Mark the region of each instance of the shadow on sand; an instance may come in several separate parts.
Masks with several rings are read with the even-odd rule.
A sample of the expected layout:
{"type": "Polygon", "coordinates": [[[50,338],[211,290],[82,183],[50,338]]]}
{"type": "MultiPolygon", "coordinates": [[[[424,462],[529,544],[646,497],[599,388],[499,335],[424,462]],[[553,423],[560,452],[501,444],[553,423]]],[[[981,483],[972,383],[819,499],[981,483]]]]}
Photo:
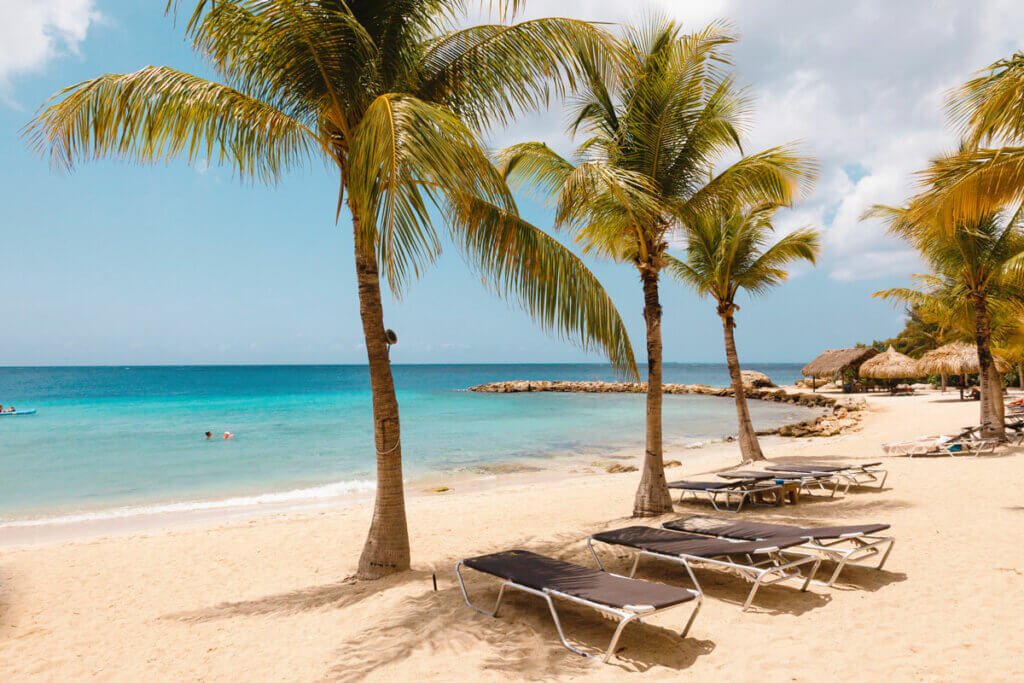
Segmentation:
{"type": "MultiPolygon", "coordinates": [[[[491,654],[480,668],[527,680],[549,680],[556,676],[579,676],[594,672],[595,663],[563,648],[545,603],[537,598],[517,592],[508,593],[497,618],[489,617],[470,610],[464,603],[459,587],[448,577],[445,587],[403,599],[393,612],[357,635],[341,642],[337,650],[337,658],[327,677],[354,681],[364,678],[386,664],[407,658],[419,650],[450,650],[453,657],[482,643],[491,654]]],[[[648,623],[628,626],[622,636],[616,654],[607,664],[622,671],[646,671],[656,665],[682,671],[715,648],[713,642],[693,637],[680,638],[677,631],[648,623]]],[[[570,642],[591,653],[600,654],[612,635],[613,625],[590,610],[581,610],[559,602],[559,613],[570,642]]],[[[482,603],[494,603],[499,582],[482,576],[467,577],[467,589],[482,603]]],[[[677,613],[685,619],[685,606],[677,613]]],[[[664,615],[664,620],[671,620],[671,612],[664,615]]],[[[699,617],[695,630],[701,633],[699,617]]]]}

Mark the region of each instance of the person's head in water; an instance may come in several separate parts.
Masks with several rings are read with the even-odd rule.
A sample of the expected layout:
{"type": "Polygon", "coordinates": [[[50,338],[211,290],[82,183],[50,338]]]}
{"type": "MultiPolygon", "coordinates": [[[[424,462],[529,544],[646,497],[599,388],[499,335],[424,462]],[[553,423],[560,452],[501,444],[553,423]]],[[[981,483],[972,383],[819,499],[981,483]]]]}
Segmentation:
{"type": "Polygon", "coordinates": [[[205,434],[205,438],[208,439],[212,438],[212,432],[210,431],[206,431],[205,434]]]}

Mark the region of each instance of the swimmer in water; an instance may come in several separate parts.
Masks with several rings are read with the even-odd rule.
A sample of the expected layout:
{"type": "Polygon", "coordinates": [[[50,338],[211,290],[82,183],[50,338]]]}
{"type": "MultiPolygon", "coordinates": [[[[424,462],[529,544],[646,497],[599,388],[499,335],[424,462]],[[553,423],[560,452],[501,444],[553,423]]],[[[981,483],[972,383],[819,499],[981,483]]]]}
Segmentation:
{"type": "Polygon", "coordinates": [[[210,431],[206,431],[205,434],[205,438],[209,440],[210,439],[212,438],[212,432],[210,431]]]}
{"type": "Polygon", "coordinates": [[[235,435],[231,433],[226,431],[224,434],[223,438],[226,439],[233,439],[235,435]]]}

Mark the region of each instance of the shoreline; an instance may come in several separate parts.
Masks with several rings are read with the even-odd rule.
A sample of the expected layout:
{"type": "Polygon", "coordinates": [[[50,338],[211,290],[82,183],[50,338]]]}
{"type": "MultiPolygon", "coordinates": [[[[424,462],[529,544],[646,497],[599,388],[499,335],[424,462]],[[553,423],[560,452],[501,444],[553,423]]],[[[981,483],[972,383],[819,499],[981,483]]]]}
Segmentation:
{"type": "MultiPolygon", "coordinates": [[[[373,481],[367,487],[348,493],[277,501],[291,492],[315,491],[330,488],[333,484],[283,491],[273,491],[240,496],[112,507],[48,517],[13,520],[0,524],[0,551],[34,547],[67,542],[84,542],[139,533],[154,533],[173,529],[249,521],[268,518],[318,514],[324,511],[349,509],[372,504],[374,494],[373,481]]],[[[593,452],[536,457],[520,456],[458,471],[430,473],[406,479],[406,497],[410,499],[501,491],[520,486],[555,483],[572,479],[583,479],[608,474],[604,468],[636,459],[636,448],[623,446],[593,452]]],[[[713,439],[693,445],[665,447],[665,462],[677,461],[681,464],[666,469],[668,476],[697,474],[718,469],[731,456],[734,444],[726,439],[713,439]]],[[[781,437],[761,437],[766,444],[781,437]]],[[[625,475],[632,471],[627,470],[616,474],[625,475]]]]}

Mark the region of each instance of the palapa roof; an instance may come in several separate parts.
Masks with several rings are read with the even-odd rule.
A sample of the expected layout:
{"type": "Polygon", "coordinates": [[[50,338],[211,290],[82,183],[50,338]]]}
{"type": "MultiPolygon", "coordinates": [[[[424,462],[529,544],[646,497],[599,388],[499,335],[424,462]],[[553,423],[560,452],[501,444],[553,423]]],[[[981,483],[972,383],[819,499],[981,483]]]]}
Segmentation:
{"type": "Polygon", "coordinates": [[[886,351],[863,362],[859,369],[859,376],[878,379],[892,379],[915,378],[927,373],[920,373],[918,369],[918,362],[908,356],[898,352],[890,345],[886,351]]]}
{"type": "Polygon", "coordinates": [[[879,354],[877,350],[872,347],[855,348],[832,350],[827,350],[802,368],[802,374],[807,377],[824,378],[833,377],[847,368],[857,369],[865,361],[879,354]]]}
{"type": "MultiPolygon", "coordinates": [[[[958,375],[978,373],[980,370],[976,346],[963,342],[954,342],[924,354],[918,362],[918,367],[921,373],[958,375]]],[[[1007,372],[1013,368],[1003,359],[994,355],[996,366],[998,372],[1007,372]]]]}

